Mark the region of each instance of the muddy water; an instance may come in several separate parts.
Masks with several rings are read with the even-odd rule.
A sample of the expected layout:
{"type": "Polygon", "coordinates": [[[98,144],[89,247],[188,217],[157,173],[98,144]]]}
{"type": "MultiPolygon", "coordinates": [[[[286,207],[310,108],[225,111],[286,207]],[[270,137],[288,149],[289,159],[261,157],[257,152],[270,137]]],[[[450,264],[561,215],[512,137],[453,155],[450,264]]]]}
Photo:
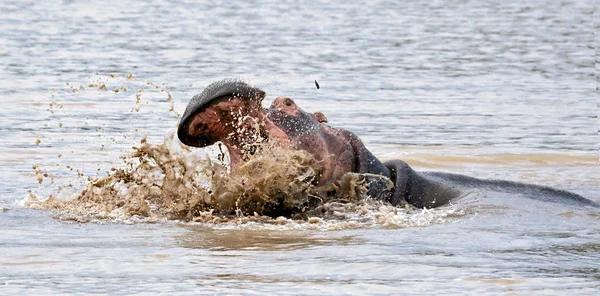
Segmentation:
{"type": "MultiPolygon", "coordinates": [[[[31,204],[31,195],[67,200],[85,189],[87,182],[128,165],[119,156],[130,154],[146,134],[148,143],[160,146],[170,134],[189,99],[212,81],[225,77],[239,77],[266,90],[268,103],[279,95],[291,96],[304,110],[324,112],[332,125],[351,129],[382,159],[401,158],[420,170],[435,170],[542,184],[570,190],[599,202],[597,95],[594,91],[594,12],[590,2],[440,1],[346,3],[342,5],[323,3],[176,3],[161,1],[150,3],[58,2],[4,1],[0,3],[0,97],[2,102],[0,132],[0,291],[4,294],[145,294],[149,293],[302,294],[436,294],[440,293],[595,294],[600,286],[600,217],[598,211],[537,202],[513,196],[474,194],[441,209],[409,211],[359,201],[355,207],[331,202],[325,216],[301,219],[267,219],[250,215],[217,221],[173,219],[106,212],[94,207],[41,210],[31,204]]],[[[192,150],[187,160],[217,158],[218,148],[192,150]]]]}

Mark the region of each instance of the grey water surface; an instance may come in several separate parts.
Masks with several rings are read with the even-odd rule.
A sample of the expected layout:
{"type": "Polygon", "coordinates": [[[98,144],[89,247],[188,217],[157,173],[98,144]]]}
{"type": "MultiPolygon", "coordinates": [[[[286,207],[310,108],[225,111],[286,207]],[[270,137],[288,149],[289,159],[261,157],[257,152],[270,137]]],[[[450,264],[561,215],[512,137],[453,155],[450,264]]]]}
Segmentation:
{"type": "Polygon", "coordinates": [[[347,128],[361,137],[368,148],[381,159],[404,159],[418,169],[444,171],[546,185],[573,191],[600,203],[598,104],[595,75],[594,8],[591,1],[325,1],[0,1],[0,295],[82,294],[386,294],[519,294],[596,295],[600,290],[600,211],[541,202],[508,196],[485,196],[453,205],[467,214],[418,227],[361,227],[332,230],[303,227],[292,228],[218,226],[188,223],[77,223],[55,219],[50,212],[34,210],[23,205],[29,191],[45,197],[58,186],[79,178],[67,165],[80,170],[84,176],[94,176],[122,163],[119,158],[145,134],[156,143],[177,126],[176,112],[182,113],[189,99],[211,82],[226,77],[238,77],[263,88],[268,94],[265,106],[277,96],[290,96],[306,111],[323,111],[332,126],[347,128]],[[54,176],[37,183],[34,164],[54,176]],[[170,112],[169,92],[174,100],[174,112],[170,112]]]}

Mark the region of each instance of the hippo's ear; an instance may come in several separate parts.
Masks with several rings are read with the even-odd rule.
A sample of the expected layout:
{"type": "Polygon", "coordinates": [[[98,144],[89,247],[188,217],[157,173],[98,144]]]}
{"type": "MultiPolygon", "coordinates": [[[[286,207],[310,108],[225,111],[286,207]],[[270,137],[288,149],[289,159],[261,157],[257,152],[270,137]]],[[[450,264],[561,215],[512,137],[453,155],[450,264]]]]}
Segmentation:
{"type": "Polygon", "coordinates": [[[317,121],[321,123],[327,123],[328,121],[325,115],[321,112],[316,112],[313,114],[313,118],[317,121]]]}

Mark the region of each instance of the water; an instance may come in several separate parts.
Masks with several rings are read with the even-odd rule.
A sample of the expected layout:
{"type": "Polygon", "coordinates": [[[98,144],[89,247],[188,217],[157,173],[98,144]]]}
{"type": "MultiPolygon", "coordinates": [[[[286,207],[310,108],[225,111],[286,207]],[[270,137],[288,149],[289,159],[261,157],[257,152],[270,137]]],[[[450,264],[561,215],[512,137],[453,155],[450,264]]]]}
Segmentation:
{"type": "Polygon", "coordinates": [[[0,291],[4,294],[144,294],[149,293],[224,294],[390,294],[476,294],[596,294],[600,285],[600,216],[595,210],[571,208],[505,196],[480,196],[460,201],[454,206],[399,217],[405,220],[346,224],[334,219],[313,224],[303,221],[208,224],[171,221],[138,223],[134,220],[76,223],[53,218],[52,212],[34,210],[22,205],[29,191],[45,197],[62,184],[78,180],[76,169],[84,176],[95,176],[122,163],[118,156],[129,152],[144,134],[155,144],[174,128],[189,99],[210,82],[226,77],[240,77],[266,90],[268,102],[280,95],[291,96],[304,110],[324,112],[331,125],[353,130],[380,159],[402,158],[419,170],[435,170],[542,184],[570,190],[600,202],[597,94],[594,89],[594,9],[590,1],[424,1],[349,3],[310,2],[234,3],[132,2],[10,1],[0,2],[0,97],[3,104],[0,110],[0,228],[0,291]],[[33,164],[51,175],[38,185],[33,164]],[[108,92],[89,84],[106,85],[108,92]]]}

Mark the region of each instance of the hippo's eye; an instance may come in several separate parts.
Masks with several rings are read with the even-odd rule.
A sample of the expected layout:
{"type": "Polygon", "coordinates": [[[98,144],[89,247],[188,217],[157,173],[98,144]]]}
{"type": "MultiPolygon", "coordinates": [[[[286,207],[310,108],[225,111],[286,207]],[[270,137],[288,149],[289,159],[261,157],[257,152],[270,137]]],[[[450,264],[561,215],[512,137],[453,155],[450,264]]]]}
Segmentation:
{"type": "Polygon", "coordinates": [[[284,103],[284,105],[288,106],[288,107],[292,106],[292,102],[288,100],[287,99],[284,103]]]}
{"type": "Polygon", "coordinates": [[[221,110],[220,115],[223,119],[224,118],[227,117],[228,113],[227,111],[223,110],[221,110]]]}

